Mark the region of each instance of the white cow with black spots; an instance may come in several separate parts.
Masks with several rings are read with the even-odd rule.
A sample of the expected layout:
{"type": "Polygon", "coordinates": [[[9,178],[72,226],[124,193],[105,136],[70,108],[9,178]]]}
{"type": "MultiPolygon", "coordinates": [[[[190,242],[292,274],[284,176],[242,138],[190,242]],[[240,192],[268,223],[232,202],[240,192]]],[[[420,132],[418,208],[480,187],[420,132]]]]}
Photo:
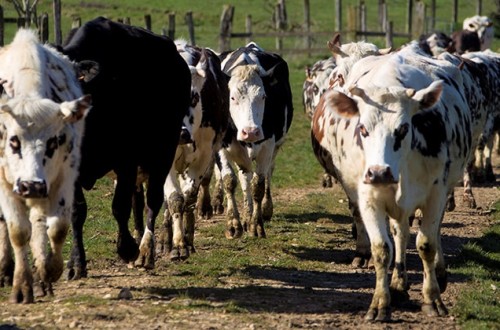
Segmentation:
{"type": "Polygon", "coordinates": [[[465,63],[463,68],[449,61],[433,59],[425,55],[414,43],[390,55],[364,58],[355,63],[345,81],[345,92],[333,89],[325,93],[313,119],[312,136],[316,155],[328,155],[332,166],[351,199],[358,204],[361,217],[369,236],[376,275],[375,291],[366,316],[367,320],[385,321],[390,319],[391,300],[407,299],[408,282],[406,270],[406,248],[409,237],[409,217],[419,208],[423,214],[415,246],[423,263],[422,311],[428,316],[446,315],[447,311],[440,294],[446,287],[446,270],[441,246],[440,229],[448,194],[462,177],[464,169],[477,143],[474,139],[486,117],[486,109],[480,105],[488,100],[487,85],[475,89],[476,96],[472,98],[463,78],[475,71],[480,74],[479,66],[471,62],[465,63]],[[387,273],[393,257],[395,264],[390,284],[387,273]],[[394,237],[394,248],[389,232],[389,225],[394,237]]]}
{"type": "MultiPolygon", "coordinates": [[[[1,237],[5,238],[5,231],[7,227],[14,257],[13,284],[10,301],[14,303],[33,303],[35,296],[53,294],[52,283],[59,279],[63,271],[63,259],[62,250],[71,222],[75,183],[80,162],[80,147],[85,117],[90,107],[90,96],[83,96],[73,64],[66,58],[48,46],[39,44],[35,31],[20,28],[11,44],[0,50],[0,74],[5,92],[0,102],[0,205],[6,225],[0,224],[1,237]],[[31,246],[33,267],[29,264],[28,247],[31,246]]],[[[9,265],[10,251],[7,240],[0,239],[3,253],[2,264],[9,265]]],[[[10,275],[3,273],[0,278],[6,279],[10,275]]],[[[8,265],[0,270],[9,271],[8,265]]]]}

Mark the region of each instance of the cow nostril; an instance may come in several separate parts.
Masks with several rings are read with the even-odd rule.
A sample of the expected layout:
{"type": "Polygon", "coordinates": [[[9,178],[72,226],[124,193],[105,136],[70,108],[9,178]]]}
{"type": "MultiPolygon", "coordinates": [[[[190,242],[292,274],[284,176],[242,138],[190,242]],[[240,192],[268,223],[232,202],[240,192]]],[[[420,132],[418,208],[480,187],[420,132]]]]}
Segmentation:
{"type": "Polygon", "coordinates": [[[22,181],[18,180],[16,187],[14,191],[19,195],[26,198],[43,198],[47,197],[47,186],[45,181],[22,181]]]}

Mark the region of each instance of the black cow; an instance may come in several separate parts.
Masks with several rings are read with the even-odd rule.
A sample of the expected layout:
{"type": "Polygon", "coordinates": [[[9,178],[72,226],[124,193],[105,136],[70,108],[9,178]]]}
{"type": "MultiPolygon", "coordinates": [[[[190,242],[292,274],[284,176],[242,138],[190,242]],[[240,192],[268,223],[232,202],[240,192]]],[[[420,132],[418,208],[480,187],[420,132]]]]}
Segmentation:
{"type": "Polygon", "coordinates": [[[115,171],[117,179],[112,205],[112,212],[118,223],[119,231],[117,243],[118,254],[126,263],[135,260],[139,253],[138,246],[129,231],[128,227],[138,168],[148,174],[147,207],[147,222],[154,221],[163,205],[163,185],[172,164],[178,142],[183,118],[189,108],[191,97],[191,74],[186,63],[179,54],[174,43],[170,38],[157,35],[147,30],[115,22],[102,17],[98,17],[82,26],[62,48],[62,52],[75,62],[90,60],[99,64],[99,74],[91,80],[82,80],[83,90],[93,96],[93,110],[86,119],[86,128],[82,145],[82,160],[75,195],[75,206],[73,218],[73,246],[68,266],[70,280],[86,276],[86,262],[82,234],[87,208],[82,188],[90,190],[97,180],[111,171],[115,171]]]}
{"type": "Polygon", "coordinates": [[[221,54],[223,71],[230,76],[229,84],[230,98],[230,123],[219,156],[220,175],[218,179],[222,177],[228,205],[227,214],[226,238],[239,238],[245,229],[252,236],[266,237],[263,221],[271,218],[273,209],[270,186],[276,154],[284,141],[292,122],[293,112],[292,95],[289,80],[288,64],[279,56],[265,51],[253,42],[232,52],[221,54]],[[236,180],[229,161],[234,162],[237,168],[244,196],[244,214],[242,227],[235,199],[236,180]]]}

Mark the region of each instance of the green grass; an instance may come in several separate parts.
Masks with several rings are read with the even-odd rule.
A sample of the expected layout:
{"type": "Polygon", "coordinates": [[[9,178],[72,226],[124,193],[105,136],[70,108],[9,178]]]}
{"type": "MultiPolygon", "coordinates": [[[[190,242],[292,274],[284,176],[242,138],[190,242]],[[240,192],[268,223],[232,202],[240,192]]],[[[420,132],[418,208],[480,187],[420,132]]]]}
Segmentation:
{"type": "MultiPolygon", "coordinates": [[[[462,292],[453,311],[453,313],[458,319],[464,330],[469,329],[497,329],[500,323],[500,213],[496,212],[495,217],[496,223],[485,231],[484,235],[480,238],[467,243],[460,254],[453,263],[451,269],[453,273],[467,278],[468,284],[467,289],[462,292]]],[[[496,208],[498,211],[500,203],[496,203],[496,208]]]]}

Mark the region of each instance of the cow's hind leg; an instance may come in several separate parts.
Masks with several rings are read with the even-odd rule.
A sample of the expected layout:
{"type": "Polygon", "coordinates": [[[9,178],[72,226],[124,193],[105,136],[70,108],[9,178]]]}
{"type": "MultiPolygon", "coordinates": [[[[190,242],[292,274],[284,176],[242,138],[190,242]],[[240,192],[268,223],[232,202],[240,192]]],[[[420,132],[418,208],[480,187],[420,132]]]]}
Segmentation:
{"type": "Polygon", "coordinates": [[[160,173],[154,172],[149,173],[146,196],[146,207],[147,219],[145,231],[139,247],[139,254],[136,259],[135,266],[141,265],[147,269],[153,269],[155,262],[155,246],[154,231],[156,219],[164,202],[164,184],[166,180],[164,176],[160,173]]]}
{"type": "Polygon", "coordinates": [[[83,228],[87,215],[87,205],[82,188],[79,184],[75,184],[75,192],[73,204],[72,223],[72,233],[73,237],[72,242],[72,247],[70,257],[67,264],[68,274],[68,280],[76,280],[87,277],[87,269],[86,256],[83,241],[83,228]]]}
{"type": "Polygon", "coordinates": [[[3,217],[0,213],[0,287],[12,285],[12,282],[14,270],[14,261],[12,253],[12,248],[8,234],[7,225],[3,217]]]}
{"type": "Polygon", "coordinates": [[[128,263],[136,260],[139,254],[138,246],[135,240],[132,236],[129,230],[128,223],[131,213],[131,205],[136,182],[137,168],[135,167],[125,169],[115,170],[117,177],[117,182],[112,203],[112,212],[117,222],[119,231],[117,242],[117,250],[118,254],[124,262],[128,263]]]}
{"type": "Polygon", "coordinates": [[[265,177],[261,175],[255,175],[251,181],[252,195],[254,207],[252,216],[248,231],[252,235],[256,237],[261,237],[265,239],[266,235],[264,227],[264,223],[262,213],[262,202],[265,192],[265,177]]]}

